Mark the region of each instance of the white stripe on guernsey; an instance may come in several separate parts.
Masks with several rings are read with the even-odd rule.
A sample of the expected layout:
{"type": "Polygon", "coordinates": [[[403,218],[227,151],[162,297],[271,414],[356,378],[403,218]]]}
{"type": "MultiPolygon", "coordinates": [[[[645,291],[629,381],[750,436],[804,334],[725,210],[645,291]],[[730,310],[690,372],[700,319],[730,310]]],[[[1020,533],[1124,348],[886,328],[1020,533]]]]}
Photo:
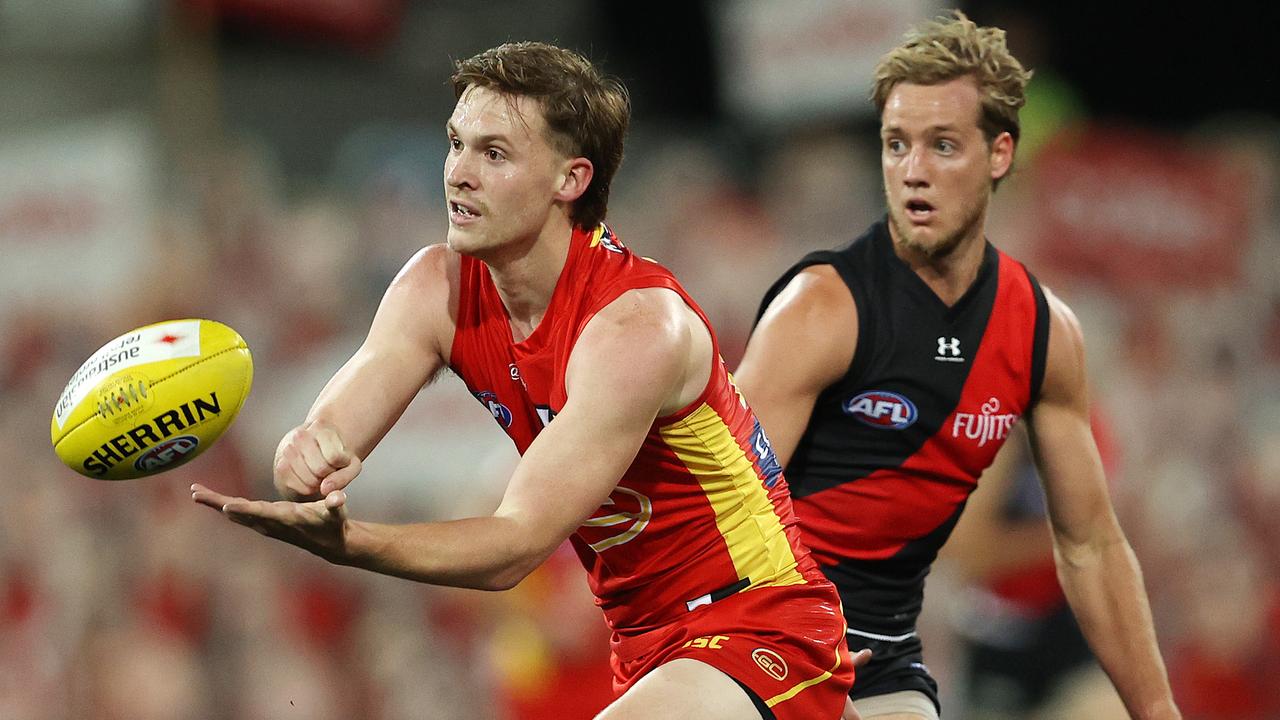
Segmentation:
{"type": "Polygon", "coordinates": [[[847,634],[860,636],[872,639],[893,642],[900,642],[916,636],[916,630],[902,635],[892,636],[867,632],[849,628],[847,634]]]}
{"type": "Polygon", "coordinates": [[[701,606],[712,604],[711,594],[706,594],[686,603],[687,608],[690,612],[701,606]]]}

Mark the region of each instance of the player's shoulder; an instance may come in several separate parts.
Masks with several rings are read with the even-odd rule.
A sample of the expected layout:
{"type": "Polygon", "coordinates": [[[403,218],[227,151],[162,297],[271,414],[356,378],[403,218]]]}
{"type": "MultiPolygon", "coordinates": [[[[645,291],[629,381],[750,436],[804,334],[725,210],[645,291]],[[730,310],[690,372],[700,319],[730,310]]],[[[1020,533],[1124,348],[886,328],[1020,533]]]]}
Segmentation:
{"type": "Polygon", "coordinates": [[[379,314],[391,319],[390,334],[416,335],[419,341],[434,347],[446,348],[452,345],[453,324],[458,313],[459,295],[460,255],[441,243],[422,248],[409,258],[391,282],[381,303],[379,314]]]}
{"type": "Polygon", "coordinates": [[[458,277],[462,257],[443,243],[425,246],[413,254],[404,265],[394,279],[392,284],[399,284],[421,286],[435,285],[443,281],[452,281],[458,277]]]}
{"type": "Polygon", "coordinates": [[[784,286],[771,303],[766,315],[783,316],[794,319],[820,323],[845,318],[848,314],[856,311],[856,304],[853,294],[841,274],[834,265],[827,263],[818,263],[804,267],[784,286]]]}
{"type": "Polygon", "coordinates": [[[1076,403],[1081,402],[1086,390],[1086,367],[1083,330],[1077,317],[1068,305],[1047,287],[1042,287],[1049,310],[1049,337],[1044,379],[1040,397],[1053,401],[1076,403]]]}
{"type": "Polygon", "coordinates": [[[1049,311],[1051,348],[1056,334],[1060,342],[1065,342],[1071,349],[1083,349],[1083,330],[1078,318],[1070,306],[1047,286],[1041,286],[1049,311]]]}
{"type": "Polygon", "coordinates": [[[688,307],[683,297],[673,289],[666,287],[641,287],[624,290],[595,313],[590,322],[599,327],[630,333],[651,334],[656,340],[682,327],[690,321],[688,307]]]}

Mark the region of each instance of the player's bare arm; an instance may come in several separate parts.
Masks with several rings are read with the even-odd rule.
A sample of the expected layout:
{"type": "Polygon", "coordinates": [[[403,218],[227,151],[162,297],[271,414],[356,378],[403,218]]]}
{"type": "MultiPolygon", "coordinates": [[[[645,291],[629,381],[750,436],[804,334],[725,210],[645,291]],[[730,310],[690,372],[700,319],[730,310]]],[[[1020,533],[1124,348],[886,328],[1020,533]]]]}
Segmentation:
{"type": "Polygon", "coordinates": [[[853,297],[835,269],[829,265],[814,265],[798,273],[772,302],[753,332],[738,370],[734,374],[735,383],[755,412],[767,434],[780,463],[786,467],[805,430],[817,399],[823,390],[841,378],[850,366],[857,344],[857,314],[853,297]]]}
{"type": "Polygon", "coordinates": [[[452,296],[458,258],[442,244],[421,249],[408,261],[386,291],[363,344],[323,388],[303,424],[286,434],[278,446],[274,467],[274,484],[283,497],[293,500],[318,500],[320,496],[345,487],[360,471],[362,461],[403,413],[418,391],[447,363],[452,336],[451,316],[456,302],[452,296]]]}
{"type": "Polygon", "coordinates": [[[1083,632],[1133,717],[1143,719],[1181,717],[1173,701],[1157,643],[1140,569],[1117,520],[1109,498],[1100,457],[1090,429],[1083,338],[1078,321],[1066,305],[1046,290],[1051,316],[1048,355],[1040,400],[1030,418],[1032,445],[1045,489],[1059,578],[1083,632]]]}
{"type": "Polygon", "coordinates": [[[636,290],[627,293],[596,315],[583,331],[570,358],[566,376],[567,404],[524,454],[494,515],[439,523],[388,525],[346,519],[344,491],[332,491],[323,500],[307,503],[251,501],[223,496],[200,487],[194,498],[265,534],[296,545],[333,562],[427,583],[492,590],[511,588],[536,567],[605,501],[635,456],[655,419],[696,399],[711,369],[710,339],[700,321],[695,328],[685,314],[693,315],[674,293],[664,290],[636,290]]]}

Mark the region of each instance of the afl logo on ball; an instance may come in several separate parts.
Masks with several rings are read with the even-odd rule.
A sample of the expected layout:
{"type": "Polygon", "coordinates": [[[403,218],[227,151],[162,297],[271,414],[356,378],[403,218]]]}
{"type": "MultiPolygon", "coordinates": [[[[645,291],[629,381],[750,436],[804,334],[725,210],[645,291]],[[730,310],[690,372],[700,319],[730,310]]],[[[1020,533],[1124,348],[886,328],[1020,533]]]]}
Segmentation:
{"type": "Polygon", "coordinates": [[[757,648],[752,653],[752,659],[763,672],[778,681],[782,681],[788,676],[788,668],[786,663],[780,655],[772,650],[764,648],[757,648]]]}
{"type": "Polygon", "coordinates": [[[155,445],[140,456],[134,463],[135,469],[144,472],[150,472],[162,467],[181,462],[199,446],[199,439],[191,435],[182,435],[165,440],[155,445]]]}
{"type": "Polygon", "coordinates": [[[866,425],[880,429],[900,430],[910,426],[916,421],[918,415],[916,407],[908,398],[897,393],[873,390],[862,393],[845,401],[842,407],[843,411],[866,425]]]}

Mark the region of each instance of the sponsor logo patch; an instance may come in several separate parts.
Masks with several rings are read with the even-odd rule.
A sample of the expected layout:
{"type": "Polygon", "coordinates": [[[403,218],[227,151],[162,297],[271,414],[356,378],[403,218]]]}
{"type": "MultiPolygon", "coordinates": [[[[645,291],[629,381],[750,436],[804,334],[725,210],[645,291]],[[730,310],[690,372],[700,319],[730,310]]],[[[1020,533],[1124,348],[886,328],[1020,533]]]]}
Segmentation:
{"type": "Polygon", "coordinates": [[[910,426],[916,421],[918,414],[916,407],[910,400],[901,394],[885,391],[872,390],[860,394],[845,401],[842,407],[844,412],[870,427],[888,430],[900,430],[910,426]]]}
{"type": "Polygon", "coordinates": [[[981,413],[956,413],[953,420],[952,437],[976,441],[979,448],[990,442],[996,440],[1004,440],[1020,416],[1013,413],[1000,413],[1001,404],[998,398],[992,396],[981,406],[981,413]]]}

